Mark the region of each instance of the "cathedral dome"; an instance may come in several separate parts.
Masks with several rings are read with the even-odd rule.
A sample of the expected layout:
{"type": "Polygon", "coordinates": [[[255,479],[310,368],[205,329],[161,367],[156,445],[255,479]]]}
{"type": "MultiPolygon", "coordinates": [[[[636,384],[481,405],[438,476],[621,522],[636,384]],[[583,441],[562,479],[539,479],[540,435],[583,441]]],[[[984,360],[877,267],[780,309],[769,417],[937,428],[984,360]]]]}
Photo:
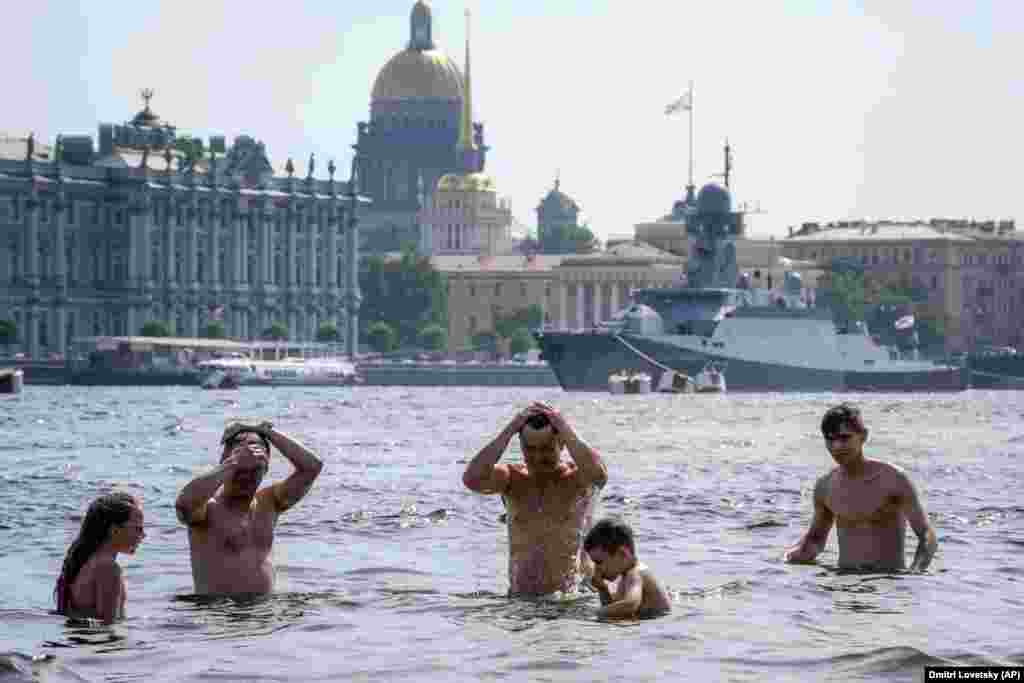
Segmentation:
{"type": "Polygon", "coordinates": [[[495,191],[496,186],[492,178],[485,173],[475,172],[476,173],[464,174],[450,173],[442,176],[438,181],[436,190],[441,192],[452,191],[471,191],[469,192],[495,191]]]}
{"type": "Polygon", "coordinates": [[[440,51],[435,49],[424,50],[409,48],[400,52],[390,59],[377,76],[372,91],[372,100],[393,99],[445,99],[454,100],[462,97],[463,85],[462,75],[455,63],[440,51]]]}

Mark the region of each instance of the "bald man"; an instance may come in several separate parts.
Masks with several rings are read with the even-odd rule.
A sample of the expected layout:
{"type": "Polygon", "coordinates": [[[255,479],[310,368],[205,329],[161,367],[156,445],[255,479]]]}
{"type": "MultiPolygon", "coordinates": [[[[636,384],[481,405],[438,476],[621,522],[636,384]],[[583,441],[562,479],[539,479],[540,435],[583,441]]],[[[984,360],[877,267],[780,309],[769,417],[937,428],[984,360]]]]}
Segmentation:
{"type": "Polygon", "coordinates": [[[501,494],[506,508],[509,539],[509,565],[510,595],[543,595],[577,590],[583,573],[582,540],[589,525],[594,501],[607,480],[607,471],[599,455],[581,439],[558,411],[545,403],[535,403],[516,415],[502,431],[474,457],[465,470],[463,482],[469,489],[482,494],[501,494]],[[519,436],[525,462],[521,464],[497,464],[514,435],[519,436]],[[563,460],[563,451],[567,451],[572,462],[563,460]]]}

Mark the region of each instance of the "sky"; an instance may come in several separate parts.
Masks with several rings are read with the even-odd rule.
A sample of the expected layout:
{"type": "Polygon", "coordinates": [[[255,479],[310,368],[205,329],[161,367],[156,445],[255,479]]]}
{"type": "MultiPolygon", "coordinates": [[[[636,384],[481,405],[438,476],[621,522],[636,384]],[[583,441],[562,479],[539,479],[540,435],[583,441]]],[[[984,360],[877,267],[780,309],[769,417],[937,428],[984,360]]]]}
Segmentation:
{"type": "MultiPolygon", "coordinates": [[[[819,2],[808,0],[723,0],[705,4],[656,0],[432,0],[435,42],[461,65],[464,58],[464,10],[472,10],[474,118],[485,123],[490,149],[487,168],[521,224],[536,225],[536,207],[559,174],[562,190],[577,200],[598,237],[633,235],[633,225],[662,217],[685,190],[689,152],[686,115],[665,116],[665,107],[694,82],[694,162],[697,187],[722,173],[723,143],[728,137],[734,156],[732,187],[735,200],[761,209],[747,218],[753,237],[780,236],[804,221],[948,217],[1024,219],[1021,165],[1024,153],[1024,1],[882,0],[819,2]]],[[[348,170],[358,122],[368,119],[370,91],[378,70],[408,42],[411,0],[252,2],[236,0],[152,0],[135,4],[111,0],[9,2],[4,8],[6,69],[0,131],[51,142],[58,133],[96,135],[98,123],[128,121],[141,107],[140,88],[153,88],[152,110],[184,131],[197,136],[247,134],[263,141],[276,168],[293,156],[299,169],[314,152],[323,176],[328,158],[348,170]]]]}

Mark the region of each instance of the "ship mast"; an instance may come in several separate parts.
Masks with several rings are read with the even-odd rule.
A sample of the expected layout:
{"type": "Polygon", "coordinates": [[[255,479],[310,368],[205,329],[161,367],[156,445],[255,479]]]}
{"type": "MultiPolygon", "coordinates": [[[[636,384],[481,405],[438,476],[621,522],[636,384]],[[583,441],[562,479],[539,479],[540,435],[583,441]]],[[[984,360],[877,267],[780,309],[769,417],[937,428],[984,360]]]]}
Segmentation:
{"type": "Polygon", "coordinates": [[[693,91],[693,80],[689,81],[688,97],[689,133],[689,155],[688,172],[687,199],[689,200],[694,197],[695,188],[694,179],[694,154],[693,131],[694,108],[693,91]]]}

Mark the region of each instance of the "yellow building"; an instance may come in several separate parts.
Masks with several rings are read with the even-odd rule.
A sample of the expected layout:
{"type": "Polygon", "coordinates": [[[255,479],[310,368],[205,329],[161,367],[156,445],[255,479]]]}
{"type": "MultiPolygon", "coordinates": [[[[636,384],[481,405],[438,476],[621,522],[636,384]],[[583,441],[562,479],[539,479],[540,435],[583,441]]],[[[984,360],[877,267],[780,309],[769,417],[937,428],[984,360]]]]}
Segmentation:
{"type": "Polygon", "coordinates": [[[631,289],[671,286],[679,283],[683,259],[645,244],[628,243],[617,245],[605,252],[588,255],[527,255],[467,256],[437,255],[431,257],[432,265],[446,276],[448,281],[449,331],[449,349],[468,349],[475,334],[494,331],[497,316],[514,314],[536,304],[541,307],[545,326],[555,329],[582,329],[592,327],[629,303],[631,289]]]}

